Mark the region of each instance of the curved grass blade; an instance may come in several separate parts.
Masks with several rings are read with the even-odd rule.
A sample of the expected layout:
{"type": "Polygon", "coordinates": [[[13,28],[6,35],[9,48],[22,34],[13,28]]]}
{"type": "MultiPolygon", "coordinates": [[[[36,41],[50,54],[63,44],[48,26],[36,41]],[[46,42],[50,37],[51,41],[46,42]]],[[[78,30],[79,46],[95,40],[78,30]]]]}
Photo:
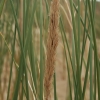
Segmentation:
{"type": "Polygon", "coordinates": [[[75,83],[75,87],[76,85],[76,83],[75,72],[73,64],[71,55],[68,43],[68,41],[65,34],[66,34],[64,28],[63,23],[61,17],[60,20],[61,28],[62,30],[64,35],[65,41],[67,47],[70,60],[72,68],[74,81],[75,83]]]}
{"type": "MultiPolygon", "coordinates": [[[[22,63],[24,60],[25,69],[26,71],[26,64],[24,52],[22,43],[20,34],[20,30],[18,24],[17,18],[14,8],[13,2],[14,1],[10,0],[10,2],[12,9],[15,20],[17,31],[18,29],[18,35],[21,49],[22,56],[21,61],[22,63]],[[23,59],[23,60],[22,61],[22,59],[23,59]]],[[[22,66],[24,65],[20,64],[21,66],[19,68],[18,76],[16,85],[14,94],[13,99],[13,100],[17,100],[18,96],[18,92],[21,78],[22,75],[23,77],[23,72],[22,71],[23,67],[22,66]]],[[[27,92],[28,100],[29,100],[29,96],[28,87],[28,82],[26,81],[27,82],[26,85],[27,92]]],[[[25,75],[27,79],[27,77],[26,72],[25,70],[25,75]]]]}
{"type": "MultiPolygon", "coordinates": [[[[68,61],[66,51],[64,40],[64,36],[63,36],[62,32],[61,32],[63,43],[64,47],[64,51],[66,60],[67,67],[68,77],[69,86],[70,94],[70,100],[72,100],[72,90],[70,78],[70,73],[68,61]]],[[[62,25],[63,25],[63,24],[62,23],[62,25]]],[[[62,28],[62,27],[61,26],[61,28],[62,28]]]]}

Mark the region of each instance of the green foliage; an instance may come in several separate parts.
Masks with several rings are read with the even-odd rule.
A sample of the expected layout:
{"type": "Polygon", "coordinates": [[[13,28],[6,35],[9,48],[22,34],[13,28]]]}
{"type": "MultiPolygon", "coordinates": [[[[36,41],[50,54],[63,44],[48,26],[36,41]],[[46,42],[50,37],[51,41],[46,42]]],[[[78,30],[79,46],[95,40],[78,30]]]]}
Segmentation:
{"type": "MultiPolygon", "coordinates": [[[[35,98],[34,100],[44,100],[44,88],[43,84],[46,54],[46,45],[49,21],[50,3],[50,1],[44,0],[42,3],[42,0],[23,0],[22,2],[23,6],[23,10],[21,12],[21,2],[18,0],[7,0],[4,7],[4,2],[6,0],[1,0],[0,3],[0,35],[0,48],[0,75],[2,72],[2,66],[4,62],[4,58],[6,54],[10,51],[9,50],[8,46],[10,45],[11,56],[10,69],[9,82],[7,96],[7,100],[9,100],[10,89],[11,85],[12,73],[12,68],[15,67],[17,70],[17,75],[15,86],[13,91],[12,100],[18,100],[18,97],[20,88],[20,84],[22,84],[21,89],[22,89],[22,93],[21,97],[26,99],[24,100],[33,100],[33,98],[35,98]],[[16,41],[18,43],[18,47],[20,50],[19,58],[19,62],[16,62],[15,57],[15,45],[16,41]],[[37,37],[38,42],[34,41],[36,40],[36,35],[39,34],[39,37],[37,37]],[[21,20],[20,14],[22,13],[23,17],[21,20]],[[38,29],[38,33],[37,34],[36,29],[38,29]],[[21,26],[20,22],[22,22],[21,26]],[[13,66],[14,62],[15,66],[13,66]],[[3,12],[3,6],[4,10],[3,12]]],[[[68,74],[69,91],[69,99],[67,100],[73,100],[72,93],[73,89],[74,91],[74,100],[85,100],[85,96],[87,83],[88,81],[90,84],[90,96],[89,94],[90,100],[97,100],[96,97],[97,93],[98,95],[98,100],[100,100],[100,72],[99,74],[100,66],[100,58],[98,55],[98,46],[96,42],[96,37],[100,37],[100,28],[99,30],[100,22],[100,18],[99,20],[100,13],[98,12],[95,13],[99,7],[98,5],[96,9],[96,5],[97,5],[95,0],[83,0],[81,3],[80,0],[75,0],[73,3],[73,0],[69,0],[71,17],[72,20],[73,21],[69,23],[72,25],[72,30],[70,34],[72,35],[70,42],[66,35],[66,31],[65,27],[66,17],[67,16],[63,17],[64,14],[60,13],[59,30],[63,44],[64,50],[64,55],[66,63],[66,70],[68,74]],[[89,41],[89,51],[87,51],[87,58],[86,60],[84,56],[86,51],[85,50],[86,44],[88,39],[89,41]],[[81,76],[83,68],[85,68],[85,77],[83,83],[83,87],[82,85],[81,76]],[[83,8],[82,10],[81,6],[82,4],[83,8]],[[70,72],[72,72],[72,77],[70,73],[70,72]],[[95,81],[92,80],[94,79],[95,81]]],[[[60,88],[56,86],[56,73],[54,73],[54,84],[53,90],[54,88],[54,100],[59,100],[58,96],[57,98],[56,88],[60,88]]],[[[63,2],[61,2],[61,4],[65,9],[65,6],[63,6],[63,2]]],[[[67,10],[66,13],[68,13],[67,10]]]]}

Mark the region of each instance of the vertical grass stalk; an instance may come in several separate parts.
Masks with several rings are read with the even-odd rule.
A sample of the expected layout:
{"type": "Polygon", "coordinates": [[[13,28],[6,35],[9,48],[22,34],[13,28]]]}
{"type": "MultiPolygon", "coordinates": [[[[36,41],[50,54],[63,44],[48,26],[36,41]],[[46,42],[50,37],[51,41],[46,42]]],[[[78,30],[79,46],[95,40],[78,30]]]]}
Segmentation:
{"type": "Polygon", "coordinates": [[[59,0],[52,0],[51,4],[50,13],[50,17],[49,28],[48,32],[49,30],[48,34],[47,43],[47,54],[46,65],[45,72],[44,81],[45,95],[45,100],[48,100],[50,98],[50,94],[51,88],[52,79],[54,72],[55,57],[56,50],[58,43],[58,31],[59,17],[59,0]]]}
{"type": "Polygon", "coordinates": [[[40,100],[43,100],[43,51],[42,38],[42,33],[43,29],[42,31],[43,27],[43,17],[42,12],[43,14],[42,9],[43,9],[42,6],[42,0],[40,0],[40,100]]]}

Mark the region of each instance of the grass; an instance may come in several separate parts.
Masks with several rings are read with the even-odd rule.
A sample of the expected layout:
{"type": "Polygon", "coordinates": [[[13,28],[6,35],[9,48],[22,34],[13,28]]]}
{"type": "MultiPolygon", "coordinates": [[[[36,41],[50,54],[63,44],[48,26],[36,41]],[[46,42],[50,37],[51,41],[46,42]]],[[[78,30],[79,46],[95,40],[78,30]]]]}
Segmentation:
{"type": "MultiPolygon", "coordinates": [[[[61,39],[63,49],[64,53],[64,57],[66,69],[65,71],[67,74],[67,78],[69,86],[64,100],[100,100],[100,76],[99,72],[100,68],[100,58],[98,50],[97,37],[97,33],[96,26],[98,27],[96,23],[96,0],[82,0],[84,1],[77,0],[61,1],[59,6],[56,10],[57,5],[55,3],[53,8],[51,6],[51,2],[58,2],[58,0],[46,1],[48,0],[31,0],[30,2],[27,0],[21,0],[21,4],[19,0],[13,0],[5,1],[7,0],[2,0],[0,4],[0,19],[4,24],[3,18],[5,11],[7,16],[11,16],[10,17],[14,22],[8,26],[10,26],[10,31],[6,30],[5,26],[2,27],[2,30],[0,30],[0,49],[3,53],[0,53],[2,61],[4,61],[4,57],[9,53],[10,55],[9,70],[10,68],[9,77],[9,81],[7,82],[8,86],[6,92],[7,93],[6,98],[8,100],[11,98],[11,100],[49,100],[49,98],[53,98],[54,100],[60,100],[57,90],[60,87],[57,87],[57,69],[59,69],[59,66],[56,66],[57,60],[58,55],[56,54],[58,49],[59,42],[61,39]],[[20,52],[16,57],[16,46],[20,52]],[[14,83],[12,83],[12,78],[15,73],[16,79],[14,79],[14,83]],[[6,11],[6,7],[10,8],[10,12],[6,11]],[[8,43],[9,37],[7,36],[12,36],[10,41],[8,43]],[[12,84],[15,84],[13,89],[11,91],[12,84]],[[89,90],[89,94],[87,96],[87,90],[89,90]],[[9,3],[11,8],[6,5],[9,3]],[[82,10],[81,5],[85,8],[82,10]],[[82,73],[84,73],[84,78],[83,78],[82,73]],[[69,33],[69,38],[68,36],[66,33],[69,33]],[[68,27],[69,31],[66,30],[68,27]],[[12,29],[13,25],[15,27],[12,29]],[[17,56],[18,61],[16,60],[17,56]],[[15,72],[12,71],[15,69],[15,72]],[[13,91],[13,94],[10,93],[13,91]],[[59,16],[58,13],[56,13],[59,12],[59,16]],[[35,31],[38,30],[38,32],[35,31]],[[38,35],[38,37],[35,36],[38,35]],[[53,97],[54,94],[54,98],[53,97]]],[[[4,65],[3,67],[3,62],[0,61],[0,75],[0,94],[2,90],[1,82],[3,82],[1,78],[4,72],[3,71],[4,65]]],[[[64,67],[61,64],[60,67],[64,67]]],[[[1,97],[0,100],[4,100],[1,97]]],[[[9,18],[7,19],[10,22],[9,18]]]]}

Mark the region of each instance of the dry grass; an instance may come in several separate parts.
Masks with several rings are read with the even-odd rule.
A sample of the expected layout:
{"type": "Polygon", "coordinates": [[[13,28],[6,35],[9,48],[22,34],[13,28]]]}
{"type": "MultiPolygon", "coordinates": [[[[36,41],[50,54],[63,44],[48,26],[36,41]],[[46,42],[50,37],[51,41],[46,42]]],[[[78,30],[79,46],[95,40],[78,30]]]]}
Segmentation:
{"type": "Polygon", "coordinates": [[[50,96],[51,86],[52,82],[52,78],[54,71],[55,67],[54,69],[55,63],[55,56],[56,50],[58,43],[58,31],[59,17],[59,0],[53,0],[51,4],[50,19],[49,29],[47,43],[47,58],[46,62],[45,75],[44,81],[45,93],[45,100],[48,100],[50,96]]]}

